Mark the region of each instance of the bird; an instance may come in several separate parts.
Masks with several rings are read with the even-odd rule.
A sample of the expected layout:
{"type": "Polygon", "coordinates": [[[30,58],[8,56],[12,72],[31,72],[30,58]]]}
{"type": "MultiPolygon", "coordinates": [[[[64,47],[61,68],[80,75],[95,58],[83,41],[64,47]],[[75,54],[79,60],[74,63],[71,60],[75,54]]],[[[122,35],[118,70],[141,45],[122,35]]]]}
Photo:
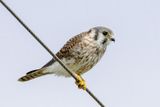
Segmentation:
{"type": "MultiPolygon", "coordinates": [[[[74,72],[77,78],[76,82],[75,82],[78,87],[78,88],[86,90],[86,83],[84,79],[80,76],[88,71],[101,59],[105,52],[107,47],[111,42],[115,42],[115,40],[113,37],[114,34],[113,34],[112,30],[106,27],[102,26],[96,26],[75,36],[68,40],[64,46],[56,53],[56,56],[72,71],[70,72],[74,72]]],[[[49,62],[40,68],[29,72],[25,75],[18,79],[18,81],[23,82],[31,80],[36,78],[39,77],[50,74],[54,74],[58,76],[71,77],[71,76],[53,57],[49,62]]]]}

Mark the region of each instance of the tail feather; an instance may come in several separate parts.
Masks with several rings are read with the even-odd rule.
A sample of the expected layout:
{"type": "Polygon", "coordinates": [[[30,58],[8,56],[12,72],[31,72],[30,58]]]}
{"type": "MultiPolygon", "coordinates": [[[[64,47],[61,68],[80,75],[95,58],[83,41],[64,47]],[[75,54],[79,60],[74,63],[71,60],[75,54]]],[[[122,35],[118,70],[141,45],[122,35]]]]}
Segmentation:
{"type": "Polygon", "coordinates": [[[18,81],[23,82],[28,81],[33,79],[47,74],[47,73],[44,72],[44,69],[37,69],[39,70],[34,70],[27,73],[26,74],[26,75],[21,77],[21,78],[18,79],[18,81]]]}

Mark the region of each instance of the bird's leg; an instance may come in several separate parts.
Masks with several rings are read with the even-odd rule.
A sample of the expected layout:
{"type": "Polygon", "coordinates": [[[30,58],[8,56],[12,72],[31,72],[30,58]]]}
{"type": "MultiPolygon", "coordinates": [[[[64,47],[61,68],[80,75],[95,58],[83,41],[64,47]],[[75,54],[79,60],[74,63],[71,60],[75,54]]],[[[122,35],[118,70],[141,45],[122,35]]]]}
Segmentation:
{"type": "Polygon", "coordinates": [[[79,75],[81,74],[76,74],[77,79],[76,82],[75,82],[78,87],[79,88],[85,90],[86,90],[86,85],[85,80],[79,75]]]}

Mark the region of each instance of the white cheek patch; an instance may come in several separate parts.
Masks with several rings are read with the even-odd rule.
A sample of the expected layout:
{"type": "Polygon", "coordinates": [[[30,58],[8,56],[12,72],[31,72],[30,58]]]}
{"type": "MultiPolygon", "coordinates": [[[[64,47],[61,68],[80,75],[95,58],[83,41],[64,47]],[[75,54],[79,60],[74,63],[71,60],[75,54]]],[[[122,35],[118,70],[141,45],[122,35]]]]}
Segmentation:
{"type": "Polygon", "coordinates": [[[95,39],[95,41],[99,46],[104,48],[105,50],[108,44],[109,46],[110,40],[106,38],[108,37],[105,37],[102,33],[98,33],[98,37],[96,41],[95,39]]]}
{"type": "Polygon", "coordinates": [[[96,44],[102,45],[103,41],[106,39],[103,34],[99,33],[98,34],[98,38],[96,42],[98,43],[96,44]]]}

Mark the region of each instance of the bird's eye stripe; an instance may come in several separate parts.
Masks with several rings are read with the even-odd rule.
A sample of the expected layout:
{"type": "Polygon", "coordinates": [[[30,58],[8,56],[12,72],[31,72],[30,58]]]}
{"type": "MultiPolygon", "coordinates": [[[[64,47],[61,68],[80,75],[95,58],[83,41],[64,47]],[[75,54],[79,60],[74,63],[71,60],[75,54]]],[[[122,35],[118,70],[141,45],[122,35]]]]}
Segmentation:
{"type": "Polygon", "coordinates": [[[103,46],[107,41],[107,39],[104,39],[102,42],[103,46]]]}

